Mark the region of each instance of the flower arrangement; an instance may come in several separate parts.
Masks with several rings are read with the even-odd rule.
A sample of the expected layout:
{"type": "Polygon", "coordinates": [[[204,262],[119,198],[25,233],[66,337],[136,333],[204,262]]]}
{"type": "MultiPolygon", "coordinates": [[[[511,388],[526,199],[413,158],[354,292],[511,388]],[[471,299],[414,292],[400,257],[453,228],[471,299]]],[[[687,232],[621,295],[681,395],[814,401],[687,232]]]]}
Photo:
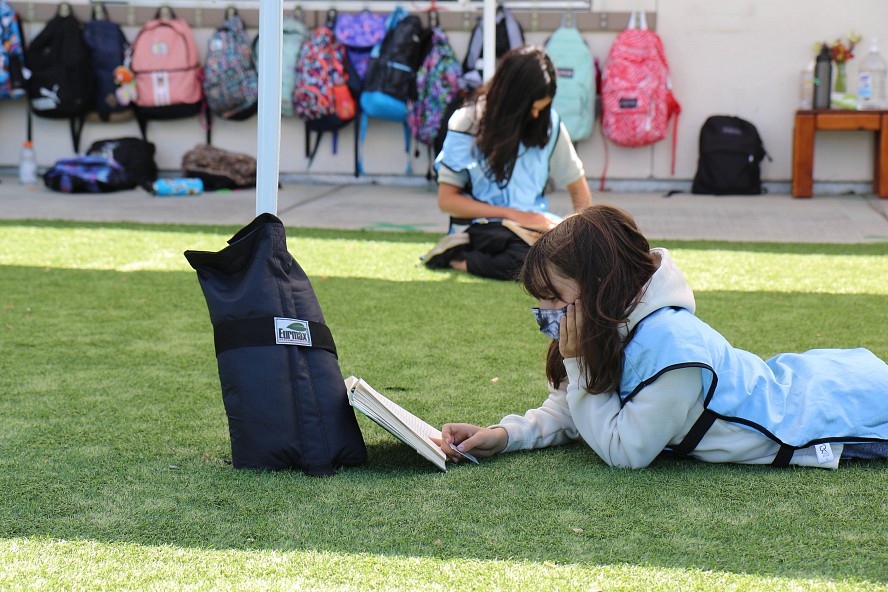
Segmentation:
{"type": "Polygon", "coordinates": [[[862,36],[851,31],[847,37],[836,39],[833,43],[828,45],[832,59],[837,64],[837,69],[835,81],[835,91],[839,93],[846,93],[846,77],[845,66],[847,61],[851,60],[854,56],[853,51],[857,43],[861,42],[862,36]]]}
{"type": "Polygon", "coordinates": [[[862,36],[852,31],[845,39],[841,38],[837,39],[831,44],[827,44],[829,48],[832,59],[837,64],[843,64],[854,57],[853,51],[857,43],[861,42],[862,36]]]}

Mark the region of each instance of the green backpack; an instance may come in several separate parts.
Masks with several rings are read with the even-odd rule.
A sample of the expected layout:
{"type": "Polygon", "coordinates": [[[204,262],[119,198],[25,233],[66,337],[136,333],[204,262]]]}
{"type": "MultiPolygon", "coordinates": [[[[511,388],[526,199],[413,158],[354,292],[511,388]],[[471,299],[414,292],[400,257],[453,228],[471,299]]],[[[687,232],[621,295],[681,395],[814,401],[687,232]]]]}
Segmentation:
{"type": "Polygon", "coordinates": [[[563,24],[551,34],[545,45],[546,51],[552,60],[557,73],[557,90],[553,102],[553,107],[561,117],[573,142],[589,138],[592,134],[595,117],[595,76],[594,59],[586,42],[577,28],[563,24]]]}

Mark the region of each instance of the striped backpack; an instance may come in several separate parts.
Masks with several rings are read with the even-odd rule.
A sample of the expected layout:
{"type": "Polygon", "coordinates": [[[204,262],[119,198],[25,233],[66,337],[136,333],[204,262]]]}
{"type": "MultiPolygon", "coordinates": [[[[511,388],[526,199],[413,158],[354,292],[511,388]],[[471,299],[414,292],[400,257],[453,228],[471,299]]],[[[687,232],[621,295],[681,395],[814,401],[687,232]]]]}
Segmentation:
{"type": "Polygon", "coordinates": [[[252,49],[245,30],[244,22],[233,8],[222,26],[215,31],[209,41],[206,62],[204,66],[203,90],[209,107],[215,115],[231,120],[244,120],[257,113],[258,99],[258,74],[253,62],[252,49]]]}
{"type": "Polygon", "coordinates": [[[669,121],[674,117],[672,148],[672,171],[674,175],[677,118],[682,108],[672,94],[669,69],[661,39],[655,32],[648,30],[643,11],[640,17],[640,28],[635,28],[636,16],[634,11],[627,29],[618,34],[609,52],[602,74],[602,129],[606,138],[621,146],[636,147],[649,145],[665,138],[669,121]]]}

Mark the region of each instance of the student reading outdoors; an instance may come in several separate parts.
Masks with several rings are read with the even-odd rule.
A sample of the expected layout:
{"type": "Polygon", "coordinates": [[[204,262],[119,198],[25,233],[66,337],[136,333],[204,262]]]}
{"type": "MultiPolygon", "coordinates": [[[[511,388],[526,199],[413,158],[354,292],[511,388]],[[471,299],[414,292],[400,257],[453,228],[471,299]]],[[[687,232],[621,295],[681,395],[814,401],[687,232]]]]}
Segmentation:
{"type": "Polygon", "coordinates": [[[709,462],[837,467],[840,459],[888,458],[888,365],[866,349],[824,349],[780,354],[768,360],[731,346],[724,337],[695,316],[694,294],[666,249],[652,249],[629,215],[616,207],[594,206],[570,216],[540,238],[529,250],[520,278],[527,292],[541,301],[535,312],[542,331],[553,338],[545,365],[552,392],[540,407],[504,417],[498,425],[486,427],[455,423],[442,426],[442,447],[454,461],[459,459],[447,448],[452,445],[478,456],[557,445],[582,438],[608,465],[637,468],[649,465],[664,449],[709,462]]]}
{"type": "Polygon", "coordinates": [[[550,211],[545,189],[550,179],[558,186],[566,187],[575,210],[591,205],[591,197],[583,166],[558,115],[550,106],[556,91],[556,72],[550,59],[540,47],[525,46],[506,53],[493,78],[462,108],[451,117],[442,150],[436,160],[439,208],[453,219],[470,221],[467,231],[446,235],[423,259],[429,268],[452,268],[483,277],[510,280],[516,279],[528,247],[527,243],[500,223],[505,219],[531,229],[548,230],[561,220],[550,211]]]}

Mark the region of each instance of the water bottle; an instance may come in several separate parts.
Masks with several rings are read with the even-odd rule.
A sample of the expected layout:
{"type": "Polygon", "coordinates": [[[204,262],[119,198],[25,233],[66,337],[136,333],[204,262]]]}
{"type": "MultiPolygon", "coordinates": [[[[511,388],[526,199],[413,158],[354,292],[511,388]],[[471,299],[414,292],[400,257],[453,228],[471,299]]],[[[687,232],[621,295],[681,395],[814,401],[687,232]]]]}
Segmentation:
{"type": "Polygon", "coordinates": [[[888,68],[884,59],[878,52],[878,45],[877,40],[873,38],[869,54],[864,58],[859,67],[857,109],[864,110],[876,110],[888,108],[888,97],[886,97],[886,75],[888,68]]]}
{"type": "Polygon", "coordinates": [[[814,74],[814,88],[813,105],[814,109],[828,109],[830,105],[832,82],[831,76],[832,62],[830,51],[827,45],[823,44],[819,53],[816,59],[814,74]]]}
{"type": "Polygon", "coordinates": [[[815,64],[813,59],[802,72],[800,80],[800,92],[799,109],[804,110],[809,110],[813,108],[814,80],[814,74],[815,64]]]}
{"type": "Polygon", "coordinates": [[[38,179],[36,158],[32,142],[25,140],[21,153],[19,165],[19,179],[22,184],[27,185],[35,185],[38,179]]]}
{"type": "Polygon", "coordinates": [[[201,195],[203,191],[203,181],[199,178],[160,178],[155,181],[153,185],[153,194],[157,196],[182,196],[201,195]]]}

